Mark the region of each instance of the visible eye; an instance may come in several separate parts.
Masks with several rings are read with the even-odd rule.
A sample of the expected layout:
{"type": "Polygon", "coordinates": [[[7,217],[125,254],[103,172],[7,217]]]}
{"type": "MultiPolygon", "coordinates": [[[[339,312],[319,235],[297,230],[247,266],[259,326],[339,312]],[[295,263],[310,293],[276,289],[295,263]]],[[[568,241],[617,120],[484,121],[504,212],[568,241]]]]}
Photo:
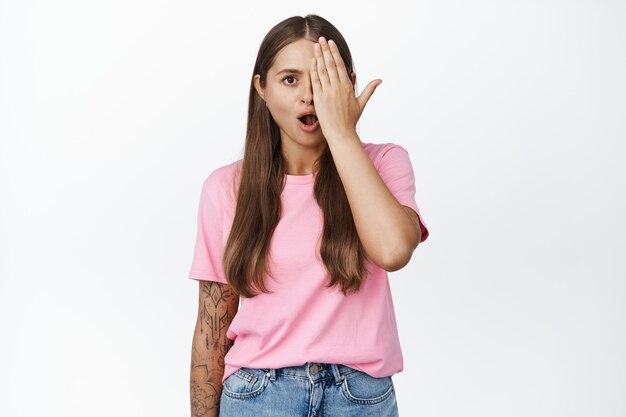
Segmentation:
{"type": "MultiPolygon", "coordinates": [[[[282,80],[284,84],[284,81],[288,79],[292,79],[295,80],[295,77],[290,75],[289,76],[285,76],[282,80]]],[[[290,86],[295,84],[292,83],[289,83],[289,82],[286,84],[290,86]]]]}

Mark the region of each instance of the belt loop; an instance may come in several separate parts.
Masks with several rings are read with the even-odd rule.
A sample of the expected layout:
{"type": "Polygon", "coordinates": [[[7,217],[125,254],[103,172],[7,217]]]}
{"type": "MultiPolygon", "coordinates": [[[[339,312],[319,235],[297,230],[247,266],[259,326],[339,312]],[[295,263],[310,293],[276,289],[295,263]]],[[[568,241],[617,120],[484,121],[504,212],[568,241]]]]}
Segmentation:
{"type": "Polygon", "coordinates": [[[335,379],[336,385],[341,385],[343,381],[343,375],[341,375],[337,364],[333,363],[334,364],[330,364],[333,374],[335,379]]]}

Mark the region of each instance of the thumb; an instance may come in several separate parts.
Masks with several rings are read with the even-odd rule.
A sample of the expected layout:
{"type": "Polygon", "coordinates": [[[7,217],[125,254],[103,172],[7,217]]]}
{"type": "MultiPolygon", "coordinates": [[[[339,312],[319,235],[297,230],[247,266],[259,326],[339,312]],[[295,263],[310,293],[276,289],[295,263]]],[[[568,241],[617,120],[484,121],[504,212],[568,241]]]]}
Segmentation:
{"type": "Polygon", "coordinates": [[[374,80],[369,83],[362,92],[357,99],[359,103],[362,112],[370,98],[376,89],[382,82],[382,80],[374,80]]]}

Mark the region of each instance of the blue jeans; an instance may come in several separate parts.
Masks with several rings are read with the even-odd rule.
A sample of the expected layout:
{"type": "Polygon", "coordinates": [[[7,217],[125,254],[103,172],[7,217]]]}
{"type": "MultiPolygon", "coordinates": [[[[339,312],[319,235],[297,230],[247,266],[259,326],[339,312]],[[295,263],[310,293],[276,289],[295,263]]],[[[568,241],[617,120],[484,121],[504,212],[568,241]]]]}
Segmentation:
{"type": "Polygon", "coordinates": [[[376,378],[356,369],[340,364],[331,364],[316,362],[308,362],[304,365],[270,369],[241,367],[224,381],[220,404],[219,417],[353,417],[398,417],[398,410],[392,376],[376,378]]]}

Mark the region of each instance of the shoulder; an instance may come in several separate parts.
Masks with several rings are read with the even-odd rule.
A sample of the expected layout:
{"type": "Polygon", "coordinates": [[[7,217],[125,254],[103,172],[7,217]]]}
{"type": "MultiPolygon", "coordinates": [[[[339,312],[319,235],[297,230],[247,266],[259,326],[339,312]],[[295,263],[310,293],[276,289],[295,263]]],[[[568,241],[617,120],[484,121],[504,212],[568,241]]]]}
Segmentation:
{"type": "Polygon", "coordinates": [[[210,182],[220,182],[225,181],[235,174],[241,164],[242,160],[241,159],[236,161],[220,166],[212,170],[205,179],[205,183],[210,182]]]}
{"type": "Polygon", "coordinates": [[[409,155],[405,148],[398,144],[390,142],[385,143],[363,143],[364,149],[377,169],[379,169],[384,161],[389,159],[393,160],[399,156],[402,157],[409,155]]]}
{"type": "Polygon", "coordinates": [[[213,196],[218,196],[222,197],[228,194],[233,190],[236,183],[235,179],[238,175],[241,169],[242,159],[220,166],[210,172],[203,182],[203,191],[208,193],[213,196]]]}

